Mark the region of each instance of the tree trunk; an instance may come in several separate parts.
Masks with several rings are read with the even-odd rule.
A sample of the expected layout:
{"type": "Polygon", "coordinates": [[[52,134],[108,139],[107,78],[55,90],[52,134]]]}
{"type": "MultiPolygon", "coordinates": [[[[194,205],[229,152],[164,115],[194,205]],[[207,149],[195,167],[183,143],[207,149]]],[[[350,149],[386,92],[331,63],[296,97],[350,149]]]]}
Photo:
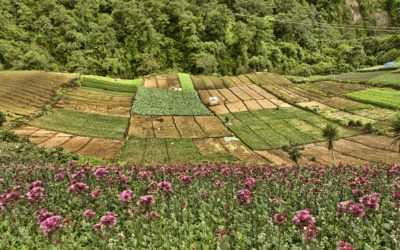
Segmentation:
{"type": "Polygon", "coordinates": [[[335,168],[336,166],[336,159],[334,150],[332,149],[331,151],[333,159],[333,164],[335,168]]]}

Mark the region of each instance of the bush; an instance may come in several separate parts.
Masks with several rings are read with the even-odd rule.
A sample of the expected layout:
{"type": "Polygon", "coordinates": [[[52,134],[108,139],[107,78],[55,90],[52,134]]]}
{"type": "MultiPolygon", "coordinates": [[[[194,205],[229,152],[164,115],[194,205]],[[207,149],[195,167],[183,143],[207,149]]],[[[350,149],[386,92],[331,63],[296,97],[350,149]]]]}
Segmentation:
{"type": "Polygon", "coordinates": [[[20,138],[13,132],[6,128],[4,128],[0,130],[0,142],[20,142],[20,138]]]}
{"type": "Polygon", "coordinates": [[[3,124],[4,123],[6,122],[6,115],[4,113],[0,111],[0,128],[3,124]]]}

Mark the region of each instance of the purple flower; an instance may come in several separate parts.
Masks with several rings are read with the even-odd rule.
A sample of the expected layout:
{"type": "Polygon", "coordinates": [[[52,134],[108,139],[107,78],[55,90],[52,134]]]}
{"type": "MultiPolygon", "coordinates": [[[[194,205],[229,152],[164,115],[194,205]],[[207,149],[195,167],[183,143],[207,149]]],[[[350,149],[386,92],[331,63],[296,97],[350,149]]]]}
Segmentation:
{"type": "Polygon", "coordinates": [[[106,215],[101,217],[100,222],[101,224],[106,226],[111,227],[115,226],[117,222],[117,214],[116,214],[112,212],[107,212],[107,214],[106,215]]]}
{"type": "Polygon", "coordinates": [[[357,217],[361,217],[365,215],[365,207],[361,204],[353,204],[349,206],[348,211],[350,213],[354,216],[357,217]]]}
{"type": "Polygon", "coordinates": [[[255,188],[256,180],[253,178],[248,178],[243,181],[243,185],[248,189],[253,189],[255,188]]]}
{"type": "Polygon", "coordinates": [[[73,184],[68,187],[67,192],[74,192],[74,191],[78,193],[81,193],[87,191],[89,188],[89,186],[84,183],[80,182],[76,182],[78,183],[73,184]]]}
{"type": "Polygon", "coordinates": [[[296,215],[293,217],[293,221],[294,221],[296,225],[298,230],[302,230],[306,227],[310,227],[310,226],[315,224],[316,221],[314,217],[312,216],[311,215],[311,211],[308,209],[304,210],[298,211],[294,214],[296,215]]]}
{"type": "Polygon", "coordinates": [[[94,198],[95,198],[99,197],[102,193],[102,190],[100,189],[96,190],[95,190],[91,192],[91,196],[94,198]]]}
{"type": "Polygon", "coordinates": [[[379,207],[379,198],[382,196],[378,193],[374,193],[371,195],[366,195],[360,198],[360,202],[366,207],[372,209],[378,209],[379,207]]]}
{"type": "Polygon", "coordinates": [[[341,241],[337,243],[337,247],[336,250],[355,250],[355,247],[351,244],[347,242],[341,241]]]}
{"type": "Polygon", "coordinates": [[[44,201],[44,197],[45,197],[43,193],[44,192],[44,188],[39,186],[35,186],[37,187],[33,187],[26,195],[27,195],[29,201],[33,202],[39,200],[44,201]]]}
{"type": "Polygon", "coordinates": [[[287,214],[285,213],[277,213],[279,214],[275,214],[273,218],[274,219],[274,223],[278,224],[282,224],[286,222],[287,214]]]}
{"type": "Polygon", "coordinates": [[[250,191],[246,189],[242,190],[239,190],[237,193],[237,194],[234,199],[238,201],[239,205],[242,205],[250,203],[252,199],[252,195],[251,191],[250,191]]]}
{"type": "Polygon", "coordinates": [[[173,193],[172,186],[170,182],[164,181],[159,183],[158,184],[159,190],[158,190],[159,192],[162,191],[169,193],[173,193]]]}
{"type": "Polygon", "coordinates": [[[126,190],[122,192],[119,195],[119,197],[121,201],[126,203],[130,201],[130,200],[136,196],[133,195],[133,191],[131,190],[126,190]]]}
{"type": "Polygon", "coordinates": [[[54,178],[56,181],[60,181],[64,179],[64,175],[61,173],[57,173],[54,177],[54,178]]]}
{"type": "Polygon", "coordinates": [[[40,224],[48,218],[54,215],[46,209],[42,209],[42,210],[38,212],[37,219],[37,224],[40,224]]]}
{"type": "Polygon", "coordinates": [[[84,217],[87,219],[89,219],[93,218],[96,214],[93,210],[86,210],[84,213],[84,217]]]}
{"type": "Polygon", "coordinates": [[[62,227],[60,221],[62,218],[63,217],[56,215],[58,216],[52,216],[46,219],[40,223],[40,228],[46,232],[46,235],[48,235],[52,233],[55,230],[62,227]]]}
{"type": "Polygon", "coordinates": [[[147,208],[152,204],[156,203],[155,202],[154,197],[151,195],[144,195],[146,196],[141,196],[139,202],[138,200],[137,205],[146,207],[147,208]]]}
{"type": "Polygon", "coordinates": [[[105,167],[99,167],[101,168],[97,168],[94,173],[94,176],[95,174],[97,180],[102,180],[108,172],[108,169],[105,167]]]}

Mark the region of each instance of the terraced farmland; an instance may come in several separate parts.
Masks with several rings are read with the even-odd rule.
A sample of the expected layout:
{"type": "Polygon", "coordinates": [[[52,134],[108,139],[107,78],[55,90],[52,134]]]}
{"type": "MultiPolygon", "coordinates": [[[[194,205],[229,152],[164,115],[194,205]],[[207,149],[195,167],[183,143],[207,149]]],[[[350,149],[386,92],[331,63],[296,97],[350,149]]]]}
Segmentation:
{"type": "Polygon", "coordinates": [[[144,80],[143,86],[147,88],[151,88],[168,89],[173,90],[177,88],[181,88],[181,85],[177,74],[167,74],[165,75],[160,75],[152,77],[146,77],[144,80]]]}
{"type": "Polygon", "coordinates": [[[46,105],[52,103],[56,94],[57,89],[64,85],[68,85],[79,76],[76,74],[50,73],[37,71],[0,71],[0,111],[1,111],[9,115],[11,119],[31,115],[40,110],[46,105]]]}
{"type": "Polygon", "coordinates": [[[387,88],[371,88],[373,89],[369,89],[350,93],[346,94],[346,97],[348,97],[354,100],[372,104],[383,107],[383,108],[400,109],[400,91],[387,88]]]}
{"type": "MultiPolygon", "coordinates": [[[[263,110],[235,113],[219,116],[222,120],[226,121],[226,125],[244,142],[254,150],[262,150],[276,148],[280,148],[291,141],[296,143],[303,144],[320,141],[324,141],[321,130],[328,121],[314,114],[297,108],[283,108],[278,110],[263,110]]],[[[356,131],[340,128],[340,132],[341,136],[345,137],[357,134],[356,131]]]]}

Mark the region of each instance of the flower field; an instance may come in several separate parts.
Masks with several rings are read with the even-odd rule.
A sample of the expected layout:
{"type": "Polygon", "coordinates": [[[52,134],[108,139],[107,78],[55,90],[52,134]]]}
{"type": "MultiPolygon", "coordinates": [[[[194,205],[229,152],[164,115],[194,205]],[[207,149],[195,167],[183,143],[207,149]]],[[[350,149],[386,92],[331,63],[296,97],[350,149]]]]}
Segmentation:
{"type": "Polygon", "coordinates": [[[80,248],[103,249],[275,249],[399,249],[400,223],[400,165],[387,165],[378,167],[340,166],[336,168],[327,168],[320,166],[284,167],[200,164],[115,167],[80,165],[73,161],[65,165],[12,164],[2,165],[0,180],[0,249],[49,248],[49,244],[62,249],[80,248]]]}

